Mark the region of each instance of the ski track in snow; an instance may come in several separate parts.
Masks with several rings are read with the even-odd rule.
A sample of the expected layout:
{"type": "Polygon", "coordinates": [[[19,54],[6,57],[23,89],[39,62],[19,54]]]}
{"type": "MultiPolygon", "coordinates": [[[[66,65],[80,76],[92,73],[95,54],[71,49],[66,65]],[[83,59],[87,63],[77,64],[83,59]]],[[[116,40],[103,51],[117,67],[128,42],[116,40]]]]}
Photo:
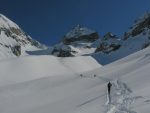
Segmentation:
{"type": "Polygon", "coordinates": [[[132,105],[135,101],[136,99],[141,98],[140,96],[136,97],[131,96],[132,91],[131,90],[127,85],[119,80],[116,80],[113,84],[113,86],[115,90],[111,92],[114,93],[114,96],[110,96],[112,97],[112,102],[111,104],[107,104],[106,107],[106,112],[104,113],[136,113],[138,112],[131,110],[133,109],[132,105]]]}
{"type": "MultiPolygon", "coordinates": [[[[114,80],[113,82],[111,79],[102,77],[98,77],[96,78],[103,79],[108,82],[108,81],[112,81],[113,86],[111,93],[111,99],[112,101],[113,102],[109,103],[108,94],[107,97],[107,102],[105,103],[105,107],[106,111],[103,113],[137,113],[136,111],[132,110],[133,108],[133,104],[134,104],[136,100],[143,98],[142,96],[133,96],[132,94],[132,90],[128,87],[126,83],[125,83],[120,80],[114,80]]],[[[95,100],[100,97],[102,96],[97,96],[99,97],[96,97],[83,103],[80,105],[78,106],[80,107],[95,100]]],[[[94,78],[96,77],[88,76],[83,76],[83,78],[94,78]]],[[[106,94],[102,95],[103,96],[106,94]]]]}

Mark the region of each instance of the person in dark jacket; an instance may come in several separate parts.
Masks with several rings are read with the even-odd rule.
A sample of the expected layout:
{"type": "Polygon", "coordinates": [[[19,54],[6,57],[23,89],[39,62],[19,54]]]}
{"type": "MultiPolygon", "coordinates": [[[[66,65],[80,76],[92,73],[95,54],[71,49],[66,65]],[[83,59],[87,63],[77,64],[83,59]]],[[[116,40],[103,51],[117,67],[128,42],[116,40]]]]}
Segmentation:
{"type": "Polygon", "coordinates": [[[110,94],[112,85],[110,81],[107,85],[108,91],[108,103],[111,103],[111,98],[110,94]]]}
{"type": "Polygon", "coordinates": [[[110,95],[111,88],[112,84],[110,82],[107,84],[108,90],[108,95],[110,95]]]}

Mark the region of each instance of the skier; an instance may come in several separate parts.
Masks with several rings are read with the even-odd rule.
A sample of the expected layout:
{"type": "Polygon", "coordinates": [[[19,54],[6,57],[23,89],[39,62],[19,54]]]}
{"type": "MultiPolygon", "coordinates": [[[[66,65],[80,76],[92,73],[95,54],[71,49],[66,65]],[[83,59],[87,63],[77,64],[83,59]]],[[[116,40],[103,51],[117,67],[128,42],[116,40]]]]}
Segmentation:
{"type": "Polygon", "coordinates": [[[111,103],[111,99],[110,95],[111,87],[112,85],[110,81],[107,85],[108,91],[108,102],[111,103]]]}
{"type": "Polygon", "coordinates": [[[83,74],[80,74],[80,77],[83,77],[83,74]]]}
{"type": "Polygon", "coordinates": [[[110,95],[110,92],[112,84],[110,82],[107,84],[108,90],[108,95],[110,95]]]}

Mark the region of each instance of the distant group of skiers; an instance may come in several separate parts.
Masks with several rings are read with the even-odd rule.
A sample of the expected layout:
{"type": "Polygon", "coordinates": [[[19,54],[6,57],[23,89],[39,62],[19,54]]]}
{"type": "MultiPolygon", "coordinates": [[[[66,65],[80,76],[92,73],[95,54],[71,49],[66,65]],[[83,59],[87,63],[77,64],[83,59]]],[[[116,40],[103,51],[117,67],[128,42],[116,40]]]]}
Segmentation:
{"type": "MultiPolygon", "coordinates": [[[[80,77],[86,77],[82,74],[80,74],[80,77]]],[[[93,77],[96,77],[96,74],[94,74],[93,77]]]]}

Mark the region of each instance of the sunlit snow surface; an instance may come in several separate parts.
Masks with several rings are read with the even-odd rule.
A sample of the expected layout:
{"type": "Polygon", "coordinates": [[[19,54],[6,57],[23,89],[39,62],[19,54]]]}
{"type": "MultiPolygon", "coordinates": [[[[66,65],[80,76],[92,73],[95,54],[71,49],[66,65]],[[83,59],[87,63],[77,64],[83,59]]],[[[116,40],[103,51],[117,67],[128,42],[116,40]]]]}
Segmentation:
{"type": "Polygon", "coordinates": [[[0,67],[1,71],[0,78],[1,82],[0,93],[0,112],[3,113],[149,113],[150,109],[150,81],[149,71],[150,65],[150,48],[146,49],[138,52],[111,64],[100,67],[95,60],[90,57],[65,58],[60,59],[50,56],[32,56],[24,57],[17,59],[12,59],[4,61],[0,61],[0,67]],[[107,104],[107,86],[108,81],[112,82],[111,98],[112,100],[111,104],[107,104]],[[82,73],[82,77],[79,75],[82,73]],[[96,77],[93,75],[96,74],[96,77]]]}
{"type": "MultiPolygon", "coordinates": [[[[99,44],[99,40],[93,43],[73,43],[69,46],[74,50],[77,51],[76,57],[59,58],[51,55],[50,54],[51,49],[41,50],[29,44],[22,46],[22,55],[16,58],[9,48],[4,46],[7,45],[14,46],[17,42],[13,38],[9,37],[2,31],[0,35],[0,42],[3,44],[0,44],[0,113],[149,113],[150,109],[150,75],[149,77],[150,69],[150,48],[145,49],[141,50],[144,43],[149,41],[148,36],[149,29],[145,35],[141,34],[124,41],[125,42],[120,41],[121,47],[118,51],[114,51],[109,54],[98,53],[94,53],[95,49],[99,44]],[[109,81],[112,83],[111,95],[108,101],[107,88],[107,84],[109,81]],[[91,48],[84,48],[84,46],[88,46],[92,44],[91,48]],[[126,56],[130,54],[130,56],[126,56]],[[103,64],[104,66],[100,65],[103,64]]],[[[86,35],[92,33],[93,31],[86,28],[81,28],[77,26],[76,30],[72,30],[66,36],[70,37],[74,36],[77,37],[81,35],[86,35]]],[[[0,26],[4,26],[6,28],[12,27],[19,28],[16,24],[9,20],[4,16],[0,14],[0,19],[1,23],[0,26]]],[[[17,37],[23,39],[26,37],[17,37]]]]}

